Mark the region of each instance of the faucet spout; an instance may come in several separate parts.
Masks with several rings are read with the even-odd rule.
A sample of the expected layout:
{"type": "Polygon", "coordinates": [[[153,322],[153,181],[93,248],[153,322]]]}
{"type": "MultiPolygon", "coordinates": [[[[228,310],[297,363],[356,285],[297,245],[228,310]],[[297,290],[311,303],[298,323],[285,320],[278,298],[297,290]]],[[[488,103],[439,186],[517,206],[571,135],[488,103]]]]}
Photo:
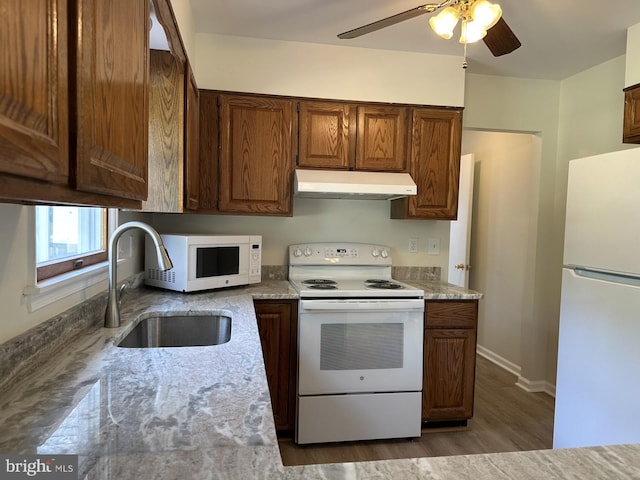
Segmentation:
{"type": "Polygon", "coordinates": [[[108,301],[105,316],[105,321],[104,326],[107,328],[115,328],[120,326],[120,304],[119,297],[116,286],[117,280],[117,244],[119,239],[124,232],[131,229],[140,229],[149,235],[153,242],[155,247],[160,270],[168,270],[174,267],[167,253],[159,233],[149,225],[142,222],[133,221],[122,224],[113,231],[108,244],[108,264],[109,274],[108,301]]]}

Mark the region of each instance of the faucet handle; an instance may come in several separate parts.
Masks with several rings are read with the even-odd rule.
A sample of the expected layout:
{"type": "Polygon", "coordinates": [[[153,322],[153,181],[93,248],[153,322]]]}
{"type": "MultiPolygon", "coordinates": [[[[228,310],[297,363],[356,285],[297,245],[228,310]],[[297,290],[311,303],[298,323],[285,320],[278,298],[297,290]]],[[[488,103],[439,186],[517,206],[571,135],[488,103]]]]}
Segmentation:
{"type": "Polygon", "coordinates": [[[120,303],[124,295],[125,291],[127,287],[127,283],[125,281],[119,288],[118,295],[117,300],[118,298],[118,303],[120,303]]]}

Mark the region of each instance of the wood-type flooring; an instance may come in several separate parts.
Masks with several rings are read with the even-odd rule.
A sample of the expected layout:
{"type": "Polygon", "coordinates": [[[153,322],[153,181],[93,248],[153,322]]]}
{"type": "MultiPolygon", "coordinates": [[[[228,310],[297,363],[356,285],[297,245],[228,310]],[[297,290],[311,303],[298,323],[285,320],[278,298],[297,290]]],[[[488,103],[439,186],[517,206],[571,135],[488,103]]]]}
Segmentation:
{"type": "Polygon", "coordinates": [[[455,431],[433,431],[424,429],[420,438],[411,440],[404,439],[349,442],[298,446],[290,438],[284,438],[279,441],[281,455],[284,465],[297,465],[381,460],[403,458],[428,457],[548,449],[552,448],[554,398],[544,393],[528,393],[515,385],[516,377],[483,357],[477,356],[474,416],[464,429],[455,431]]]}

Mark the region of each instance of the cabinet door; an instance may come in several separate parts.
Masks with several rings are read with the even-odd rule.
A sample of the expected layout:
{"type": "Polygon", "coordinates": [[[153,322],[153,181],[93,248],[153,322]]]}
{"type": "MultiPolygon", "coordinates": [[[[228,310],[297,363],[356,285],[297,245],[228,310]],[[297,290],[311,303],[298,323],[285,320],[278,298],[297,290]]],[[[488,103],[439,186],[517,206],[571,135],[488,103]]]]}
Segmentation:
{"type": "Polygon", "coordinates": [[[219,156],[218,147],[219,143],[218,112],[218,92],[206,90],[199,90],[199,173],[200,177],[199,184],[199,212],[218,213],[219,170],[218,166],[219,156]]]}
{"type": "Polygon", "coordinates": [[[429,329],[425,329],[423,389],[422,398],[422,421],[431,421],[465,420],[472,417],[474,396],[476,333],[475,329],[429,329]]]}
{"type": "Polygon", "coordinates": [[[149,42],[149,2],[125,0],[78,0],[74,23],[76,47],[75,97],[72,101],[72,135],[76,140],[75,174],[76,188],[80,190],[142,200],[147,198],[148,96],[149,42]]]}
{"type": "Polygon", "coordinates": [[[355,145],[355,109],[348,104],[331,102],[300,102],[299,107],[299,144],[298,159],[297,163],[299,167],[314,168],[349,169],[353,167],[353,159],[355,152],[351,150],[355,145]]]}
{"type": "Polygon", "coordinates": [[[189,210],[197,210],[199,206],[199,184],[200,180],[199,161],[199,93],[190,64],[187,63],[186,78],[186,95],[185,150],[185,208],[189,210]]]}
{"type": "Polygon", "coordinates": [[[142,203],[142,209],[146,211],[172,213],[183,212],[183,191],[184,159],[183,155],[184,135],[184,88],[185,79],[183,69],[179,61],[169,51],[152,50],[150,54],[149,107],[149,129],[148,192],[147,201],[142,203]]]}
{"type": "Polygon", "coordinates": [[[293,301],[261,301],[257,300],[254,302],[264,359],[276,426],[276,430],[293,430],[295,423],[296,386],[297,345],[296,347],[297,304],[293,301]]]}
{"type": "Polygon", "coordinates": [[[0,44],[3,52],[0,58],[0,172],[66,185],[68,181],[69,134],[68,129],[67,0],[3,0],[0,6],[0,44]]]}
{"type": "Polygon", "coordinates": [[[391,201],[391,218],[446,219],[457,219],[457,209],[462,130],[462,110],[446,109],[415,108],[412,115],[412,133],[410,151],[410,172],[417,185],[417,196],[391,201]]]}
{"type": "Polygon", "coordinates": [[[292,121],[293,101],[269,97],[220,95],[220,115],[219,126],[220,130],[219,187],[218,207],[221,212],[232,213],[290,216],[292,212],[292,200],[291,195],[293,166],[291,153],[292,149],[292,121]]]}
{"type": "Polygon", "coordinates": [[[407,171],[407,117],[408,109],[403,107],[371,106],[358,106],[356,170],[385,171],[394,171],[403,172],[407,171]]]}
{"type": "Polygon", "coordinates": [[[623,139],[624,143],[640,143],[640,85],[635,85],[624,90],[625,95],[624,114],[623,139]]]}

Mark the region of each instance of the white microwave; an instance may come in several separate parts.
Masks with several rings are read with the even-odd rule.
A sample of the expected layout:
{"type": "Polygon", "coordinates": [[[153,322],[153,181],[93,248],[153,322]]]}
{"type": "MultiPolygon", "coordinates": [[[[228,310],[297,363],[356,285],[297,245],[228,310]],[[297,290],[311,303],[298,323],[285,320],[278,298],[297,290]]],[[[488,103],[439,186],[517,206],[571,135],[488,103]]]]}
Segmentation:
{"type": "Polygon", "coordinates": [[[165,271],[159,270],[155,248],[151,240],[146,235],[145,260],[145,284],[177,291],[189,292],[258,283],[261,281],[261,260],[262,236],[245,235],[169,234],[162,234],[161,237],[167,252],[173,264],[173,268],[165,271]]]}

